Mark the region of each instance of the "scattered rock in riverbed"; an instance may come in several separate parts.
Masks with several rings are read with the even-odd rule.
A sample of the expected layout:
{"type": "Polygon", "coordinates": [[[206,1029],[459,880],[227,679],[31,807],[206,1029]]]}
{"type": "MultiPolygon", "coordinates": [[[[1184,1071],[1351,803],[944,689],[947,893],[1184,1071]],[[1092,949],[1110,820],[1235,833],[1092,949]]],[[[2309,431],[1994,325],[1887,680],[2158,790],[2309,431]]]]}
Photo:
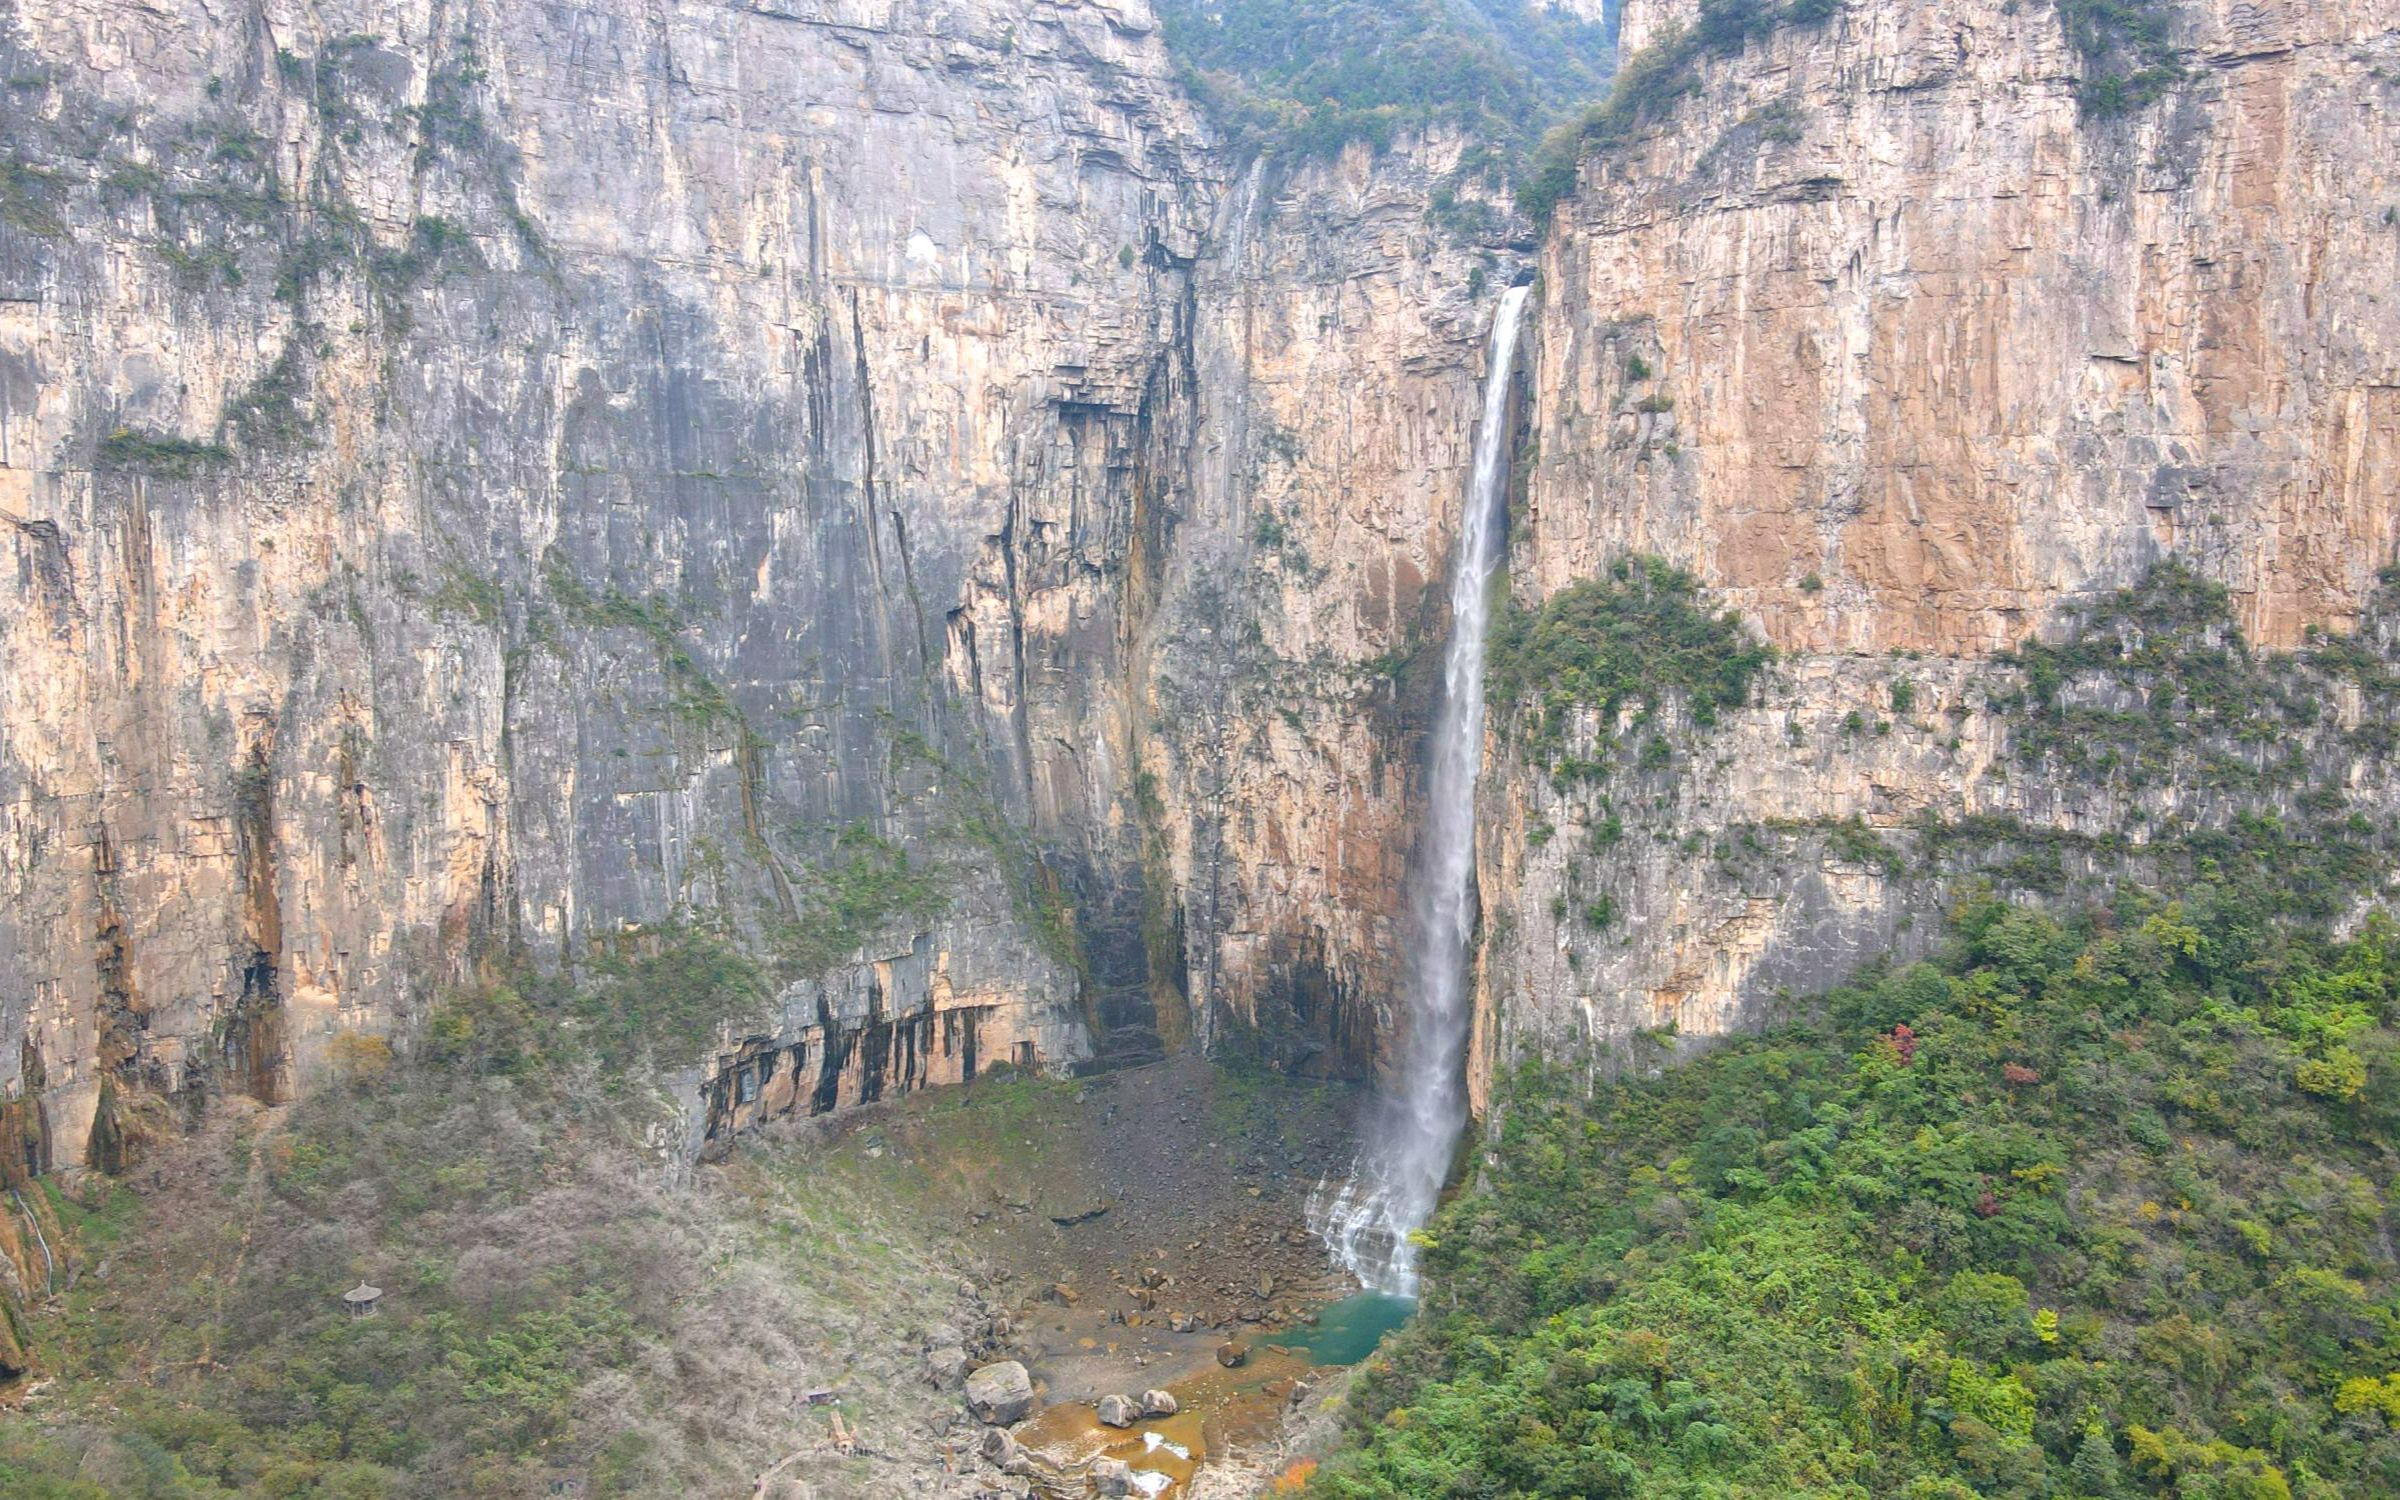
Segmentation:
{"type": "Polygon", "coordinates": [[[1162,1417],[1175,1415],[1179,1409],[1179,1402],[1172,1393],[1163,1389],[1153,1389],[1141,1393],[1140,1404],[1143,1415],[1151,1417],[1162,1417]]]}
{"type": "Polygon", "coordinates": [[[1094,1462],[1090,1472],[1097,1485],[1098,1493],[1104,1497],[1122,1497],[1130,1494],[1132,1487],[1132,1472],[1129,1465],[1121,1460],[1103,1457],[1094,1462]]]}
{"type": "Polygon", "coordinates": [[[991,1425],[1007,1425],[1024,1420],[1033,1411],[1034,1395],[1030,1375],[1023,1364],[1011,1359],[984,1366],[967,1376],[965,1383],[965,1398],[969,1411],[979,1420],[991,1425]]]}
{"type": "Polygon", "coordinates": [[[1096,1413],[1099,1421],[1108,1427],[1123,1428],[1132,1426],[1143,1414],[1142,1406],[1130,1397],[1119,1394],[1103,1395],[1096,1404],[1096,1413]]]}
{"type": "Polygon", "coordinates": [[[1226,1368],[1237,1368],[1244,1364],[1249,1356],[1249,1346],[1244,1340],[1232,1339],[1221,1344],[1216,1351],[1216,1357],[1220,1365],[1226,1368]]]}
{"type": "Polygon", "coordinates": [[[978,1455],[988,1463],[1005,1470],[1010,1459],[1020,1454],[1020,1447],[1013,1435],[1003,1428],[993,1427],[987,1429],[978,1443],[978,1455]]]}

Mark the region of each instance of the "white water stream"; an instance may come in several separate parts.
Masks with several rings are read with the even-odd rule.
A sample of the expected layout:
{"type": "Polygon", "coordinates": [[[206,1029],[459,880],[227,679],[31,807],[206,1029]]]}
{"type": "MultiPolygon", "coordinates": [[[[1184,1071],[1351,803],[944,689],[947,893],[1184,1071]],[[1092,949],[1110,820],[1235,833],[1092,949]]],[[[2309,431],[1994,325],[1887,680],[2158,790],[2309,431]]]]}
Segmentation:
{"type": "Polygon", "coordinates": [[[1519,325],[1529,289],[1520,285],[1504,293],[1493,324],[1482,408],[1452,581],[1453,630],[1446,655],[1444,693],[1436,721],[1424,829],[1411,893],[1412,943],[1400,1068],[1371,1115],[1370,1135],[1348,1183],[1320,1190],[1310,1207],[1311,1221],[1335,1259],[1374,1291],[1413,1298],[1417,1289],[1417,1248],[1409,1236],[1431,1217],[1465,1122],[1463,1058],[1471,1016],[1466,970],[1474,920],[1475,796],[1483,745],[1485,647],[1489,622],[1489,585],[1504,545],[1508,395],[1519,325]]]}

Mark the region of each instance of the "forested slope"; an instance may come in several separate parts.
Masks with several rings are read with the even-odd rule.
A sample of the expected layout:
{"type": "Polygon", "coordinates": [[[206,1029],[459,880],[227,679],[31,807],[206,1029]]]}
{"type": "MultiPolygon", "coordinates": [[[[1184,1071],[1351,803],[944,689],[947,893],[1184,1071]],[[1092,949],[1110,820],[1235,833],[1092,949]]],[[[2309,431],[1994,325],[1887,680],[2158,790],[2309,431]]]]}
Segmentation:
{"type": "Polygon", "coordinates": [[[2390,1214],[2400,1108],[2400,941],[2382,916],[2344,943],[2294,934],[2275,888],[2203,881],[2167,896],[2136,891],[2055,915],[1967,892],[1938,958],[1862,978],[1784,1030],[1726,1046],[1695,1065],[1581,1096],[1567,1078],[1533,1069],[1517,1075],[1482,1177],[1433,1227],[1426,1315],[1363,1386],[1355,1448],[1323,1471],[1311,1492],[1335,1497],[1485,1495],[2331,1496],[2400,1492],[2400,1323],[2390,1214]]]}

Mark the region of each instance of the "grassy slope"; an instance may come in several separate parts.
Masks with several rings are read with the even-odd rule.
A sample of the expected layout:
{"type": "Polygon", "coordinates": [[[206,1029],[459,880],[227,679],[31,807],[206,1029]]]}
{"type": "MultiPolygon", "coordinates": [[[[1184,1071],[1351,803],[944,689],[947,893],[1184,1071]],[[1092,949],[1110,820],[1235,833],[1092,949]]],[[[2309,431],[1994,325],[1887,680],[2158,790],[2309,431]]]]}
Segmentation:
{"type": "Polygon", "coordinates": [[[747,1155],[690,1190],[670,1189],[639,1141],[642,1103],[598,1088],[589,1068],[549,1089],[447,1066],[385,1073],[273,1116],[235,1102],[156,1162],[155,1189],[117,1188],[82,1221],[94,1269],[35,1330],[57,1382],[26,1417],[0,1421],[0,1492],[13,1496],[419,1496],[544,1494],[552,1472],[590,1472],[593,1495],[675,1495],[738,1483],[795,1442],[799,1393],[817,1384],[841,1386],[852,1426],[871,1432],[914,1429],[938,1399],[906,1359],[905,1330],[947,1317],[958,1275],[955,1249],[880,1180],[795,1148],[747,1155]],[[363,1276],[387,1292],[382,1316],[353,1323],[335,1297],[363,1276]]]}

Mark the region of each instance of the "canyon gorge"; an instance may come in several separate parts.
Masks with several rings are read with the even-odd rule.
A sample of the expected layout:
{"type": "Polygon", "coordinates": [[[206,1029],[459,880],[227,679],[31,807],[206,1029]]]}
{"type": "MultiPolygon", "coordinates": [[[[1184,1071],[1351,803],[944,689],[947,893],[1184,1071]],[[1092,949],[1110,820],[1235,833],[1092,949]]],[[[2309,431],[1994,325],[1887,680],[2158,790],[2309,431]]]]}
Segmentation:
{"type": "MultiPolygon", "coordinates": [[[[1441,119],[1324,149],[1285,150],[1230,121],[1150,0],[16,0],[0,12],[0,578],[0,1183],[0,1277],[13,1307],[49,1296],[65,1224],[37,1183],[141,1179],[227,1099],[279,1111],[427,1047],[494,1045],[439,1026],[445,996],[507,976],[641,997],[694,955],[756,976],[672,1039],[566,1012],[648,1094],[640,1166],[670,1184],[739,1156],[735,1141],[982,1078],[1101,1079],[1167,1058],[1366,1088],[1402,1067],[1415,869],[1496,316],[1525,287],[1513,372],[1495,391],[1506,510],[1472,839],[1460,1089],[1479,1122],[1527,1063],[1593,1087],[1693,1060],[1862,970],[1932,954],[1963,882],[2062,909],[2117,881],[2312,871],[2311,919],[2348,938],[2393,894],[2400,531],[2400,17],[2379,0],[2155,0],[2151,32],[2095,34],[2081,2],[1622,3],[1609,101],[1560,100],[1550,202],[1523,197],[1528,167],[1441,119]],[[2216,697],[2148,697],[2160,676],[2206,656],[2216,697]],[[1644,673],[1596,666],[1605,634],[1661,649],[1644,673]]],[[[12,1313],[0,1366],[37,1369],[41,1341],[12,1313]]]]}

